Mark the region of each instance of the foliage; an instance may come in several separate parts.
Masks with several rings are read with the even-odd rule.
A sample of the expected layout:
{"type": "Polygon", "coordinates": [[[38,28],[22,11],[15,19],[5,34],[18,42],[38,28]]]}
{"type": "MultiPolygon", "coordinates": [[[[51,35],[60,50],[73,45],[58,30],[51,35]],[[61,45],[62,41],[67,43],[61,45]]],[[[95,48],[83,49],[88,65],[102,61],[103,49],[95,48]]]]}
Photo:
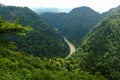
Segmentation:
{"type": "Polygon", "coordinates": [[[15,53],[11,52],[13,53],[6,53],[6,54],[5,58],[1,53],[0,56],[0,79],[3,80],[80,80],[78,79],[83,80],[107,80],[107,79],[103,77],[103,76],[98,73],[98,74],[93,75],[87,72],[77,69],[72,69],[72,71],[68,69],[67,70],[67,65],[70,64],[72,65],[73,64],[69,61],[67,61],[61,58],[57,58],[51,59],[35,57],[31,55],[24,55],[18,52],[13,52],[15,53]],[[58,64],[59,62],[59,66],[58,64]]]}
{"type": "Polygon", "coordinates": [[[102,16],[103,17],[110,16],[114,14],[119,14],[120,12],[120,6],[113,8],[108,11],[103,13],[102,16]]]}
{"type": "MultiPolygon", "coordinates": [[[[57,29],[62,29],[60,28],[63,26],[63,22],[64,22],[63,18],[67,16],[67,13],[52,13],[48,12],[50,13],[44,13],[39,15],[43,18],[43,19],[49,23],[49,25],[51,25],[57,29]]],[[[58,31],[59,31],[60,30],[58,30],[58,31]]]]}
{"type": "Polygon", "coordinates": [[[2,53],[5,52],[11,51],[9,50],[15,48],[14,43],[8,40],[7,40],[6,36],[14,35],[15,36],[21,36],[25,35],[26,32],[31,30],[31,28],[29,27],[23,27],[17,23],[17,20],[14,21],[14,23],[11,23],[4,20],[3,21],[1,16],[0,19],[0,49],[2,53]]]}
{"type": "MultiPolygon", "coordinates": [[[[26,37],[22,38],[17,37],[20,36],[24,36],[26,32],[26,31],[30,31],[32,29],[29,27],[22,27],[19,23],[18,25],[18,20],[15,20],[15,21],[11,23],[0,18],[0,80],[119,80],[120,78],[120,62],[119,58],[120,48],[120,36],[119,38],[120,32],[120,14],[118,14],[118,13],[106,18],[97,24],[87,35],[83,40],[81,45],[77,50],[75,54],[70,59],[56,58],[52,56],[57,56],[64,57],[66,51],[59,54],[59,52],[57,51],[68,50],[66,45],[65,44],[63,39],[54,28],[50,27],[48,24],[44,23],[38,15],[27,8],[13,7],[3,7],[1,8],[0,9],[0,14],[3,14],[5,19],[12,21],[13,21],[13,19],[18,17],[20,19],[20,23],[26,26],[30,25],[34,27],[32,33],[28,32],[26,37]],[[24,52],[27,52],[32,53],[37,55],[41,53],[46,56],[49,57],[53,57],[51,58],[47,58],[42,56],[36,57],[33,55],[28,54],[24,54],[24,52]],[[19,49],[14,49],[17,47],[13,44],[16,42],[19,49]],[[20,14],[19,13],[24,15],[20,15],[16,17],[16,14],[20,14]],[[39,49],[43,50],[40,53],[39,49]],[[18,50],[22,52],[18,52],[15,50],[18,50]],[[37,20],[34,21],[35,17],[37,20]],[[13,12],[8,12],[11,11],[13,12]]],[[[78,10],[73,10],[74,13],[78,10]]],[[[86,12],[86,10],[83,10],[83,13],[86,12]]]]}
{"type": "Polygon", "coordinates": [[[71,12],[67,13],[47,13],[41,14],[42,18],[46,21],[51,25],[58,29],[59,32],[67,38],[71,42],[77,47],[79,46],[81,42],[84,37],[90,30],[95,25],[102,19],[101,14],[100,14],[97,12],[96,12],[88,7],[80,7],[78,8],[74,8],[71,12]]]}
{"type": "Polygon", "coordinates": [[[84,39],[81,46],[80,46],[75,55],[72,56],[75,57],[79,56],[79,57],[81,61],[80,65],[84,65],[83,68],[88,71],[89,71],[94,74],[94,73],[99,72],[104,76],[108,78],[110,80],[119,80],[120,64],[119,55],[120,57],[120,45],[119,47],[120,43],[120,36],[119,38],[120,32],[120,15],[118,14],[116,14],[106,18],[96,25],[91,31],[84,39]]]}
{"type": "Polygon", "coordinates": [[[77,63],[75,67],[72,62],[68,60],[66,62],[66,60],[62,58],[58,58],[48,59],[44,57],[38,58],[40,57],[34,57],[33,55],[29,55],[23,54],[20,52],[18,52],[14,51],[14,47],[12,47],[10,43],[13,41],[8,40],[8,42],[6,41],[4,41],[4,44],[1,40],[7,39],[6,38],[6,37],[11,35],[14,36],[17,34],[17,36],[21,36],[19,35],[26,32],[24,31],[28,31],[27,27],[23,27],[17,23],[16,22],[16,21],[13,23],[8,22],[1,19],[0,20],[1,21],[0,24],[1,24],[0,27],[1,32],[0,35],[0,80],[79,80],[77,79],[88,80],[88,79],[90,80],[94,79],[99,80],[107,80],[104,77],[99,74],[93,75],[92,75],[87,72],[79,70],[81,69],[76,70],[77,68],[76,69],[77,63]]]}
{"type": "Polygon", "coordinates": [[[33,55],[38,56],[55,57],[66,57],[69,53],[69,47],[65,41],[64,40],[62,36],[53,28],[43,21],[42,20],[40,16],[38,14],[26,7],[17,7],[9,6],[5,6],[0,8],[0,15],[4,16],[3,17],[3,19],[11,21],[15,20],[17,18],[19,19],[19,23],[23,25],[24,26],[32,26],[33,30],[32,32],[28,32],[27,35],[27,36],[20,38],[16,37],[12,37],[12,40],[15,41],[16,44],[18,48],[16,49],[24,53],[35,54],[33,55]]]}

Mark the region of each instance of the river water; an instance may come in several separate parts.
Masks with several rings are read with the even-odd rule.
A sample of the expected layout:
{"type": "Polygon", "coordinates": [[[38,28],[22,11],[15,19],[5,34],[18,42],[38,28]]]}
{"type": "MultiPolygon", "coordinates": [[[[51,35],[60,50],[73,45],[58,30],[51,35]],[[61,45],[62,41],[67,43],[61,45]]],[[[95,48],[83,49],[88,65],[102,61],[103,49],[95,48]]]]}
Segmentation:
{"type": "Polygon", "coordinates": [[[69,54],[66,58],[67,60],[76,50],[76,49],[74,45],[64,37],[64,39],[68,45],[70,49],[70,53],[69,54]]]}

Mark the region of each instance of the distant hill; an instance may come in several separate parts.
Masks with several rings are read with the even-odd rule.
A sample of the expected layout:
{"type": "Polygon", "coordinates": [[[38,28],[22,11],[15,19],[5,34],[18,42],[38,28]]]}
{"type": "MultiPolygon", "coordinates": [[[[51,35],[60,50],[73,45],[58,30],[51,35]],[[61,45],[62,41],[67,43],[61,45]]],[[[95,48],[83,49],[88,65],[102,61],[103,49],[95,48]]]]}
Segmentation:
{"type": "Polygon", "coordinates": [[[82,7],[75,8],[71,11],[68,13],[47,13],[41,14],[41,18],[42,16],[46,22],[47,21],[50,24],[56,28],[60,31],[62,35],[67,36],[65,37],[69,39],[67,40],[70,40],[77,48],[80,45],[81,41],[85,35],[89,32],[90,29],[102,19],[101,14],[100,14],[97,12],[96,12],[90,8],[88,7],[84,7],[86,6],[82,7]]]}
{"type": "Polygon", "coordinates": [[[66,18],[67,14],[68,13],[54,13],[48,12],[50,13],[45,13],[40,15],[44,20],[57,29],[61,29],[61,28],[63,25],[64,20],[63,20],[65,16],[66,18]]]}
{"type": "Polygon", "coordinates": [[[81,45],[73,56],[75,60],[77,57],[77,59],[81,59],[82,61],[81,60],[81,65],[84,65],[84,68],[86,68],[86,70],[93,72],[91,73],[97,72],[101,72],[101,74],[108,78],[110,80],[115,80],[113,79],[119,80],[120,77],[115,73],[120,74],[120,68],[119,70],[120,64],[120,14],[115,14],[113,15],[108,17],[103,20],[96,25],[89,33],[84,39],[81,45]]]}
{"type": "Polygon", "coordinates": [[[33,31],[28,33],[26,37],[20,38],[18,38],[14,37],[13,40],[15,41],[19,51],[26,53],[30,53],[34,55],[40,56],[40,55],[48,57],[66,57],[69,53],[69,48],[67,44],[64,40],[62,36],[56,31],[55,30],[55,29],[48,25],[46,22],[42,21],[41,17],[38,14],[26,7],[16,7],[10,6],[6,6],[4,7],[0,7],[0,14],[3,18],[3,19],[11,21],[11,22],[17,18],[19,19],[19,23],[23,25],[24,26],[32,26],[33,30],[33,31]]]}
{"type": "Polygon", "coordinates": [[[58,8],[34,8],[33,10],[40,14],[52,12],[53,13],[66,12],[68,12],[72,9],[68,9],[64,8],[66,9],[58,8]]]}

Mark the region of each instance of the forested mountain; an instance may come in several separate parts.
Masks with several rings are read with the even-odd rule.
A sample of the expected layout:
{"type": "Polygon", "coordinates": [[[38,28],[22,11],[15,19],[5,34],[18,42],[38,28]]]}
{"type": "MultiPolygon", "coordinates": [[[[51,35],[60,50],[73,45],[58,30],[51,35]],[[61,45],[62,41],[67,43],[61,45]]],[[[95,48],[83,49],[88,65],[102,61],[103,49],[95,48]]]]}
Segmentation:
{"type": "Polygon", "coordinates": [[[66,57],[69,53],[69,48],[67,44],[64,40],[62,36],[56,32],[54,28],[53,28],[43,21],[42,20],[40,16],[38,14],[26,7],[18,7],[8,6],[4,6],[2,7],[1,5],[0,10],[0,14],[3,18],[3,19],[11,21],[11,22],[17,18],[18,18],[20,24],[24,26],[31,26],[33,29],[33,31],[29,32],[26,37],[21,38],[13,37],[12,40],[15,41],[19,51],[23,52],[24,53],[30,53],[38,56],[40,55],[48,57],[66,57]]]}
{"type": "Polygon", "coordinates": [[[8,36],[20,36],[24,35],[22,34],[27,35],[26,32],[31,30],[31,28],[29,27],[24,27],[21,25],[17,23],[17,20],[12,23],[9,22],[4,20],[0,17],[0,80],[79,80],[77,79],[89,80],[87,79],[91,80],[95,79],[96,80],[108,80],[103,77],[103,76],[99,74],[93,75],[85,71],[78,69],[77,68],[78,65],[71,61],[63,59],[64,58],[56,58],[48,59],[44,57],[35,57],[29,54],[29,55],[21,53],[22,52],[16,52],[15,49],[16,46],[13,44],[15,43],[6,38],[8,36]]]}
{"type": "Polygon", "coordinates": [[[109,11],[103,13],[102,16],[104,17],[112,15],[118,13],[120,13],[120,6],[118,6],[118,7],[110,9],[109,11]]]}
{"type": "Polygon", "coordinates": [[[68,16],[67,15],[67,13],[49,13],[51,12],[48,13],[40,14],[41,17],[51,25],[56,28],[56,29],[61,30],[61,27],[65,24],[63,24],[65,20],[64,21],[64,17],[68,16]]]}
{"type": "Polygon", "coordinates": [[[103,20],[96,25],[91,31],[84,39],[81,45],[73,56],[75,58],[73,59],[79,58],[80,64],[85,70],[89,71],[94,74],[95,72],[99,72],[104,76],[110,80],[119,80],[120,78],[120,14],[115,14],[113,15],[108,17],[103,20]]]}
{"type": "Polygon", "coordinates": [[[26,7],[1,6],[0,4],[0,15],[3,17],[0,17],[0,80],[119,80],[120,78],[120,18],[119,7],[112,9],[106,13],[100,14],[87,7],[81,7],[73,9],[70,13],[49,13],[41,14],[41,16],[45,19],[43,20],[38,14],[26,7]],[[64,40],[63,38],[64,36],[68,38],[73,43],[77,46],[79,46],[77,50],[71,57],[66,59],[62,58],[55,58],[58,57],[66,57],[69,52],[69,48],[67,44],[64,40]],[[49,23],[48,25],[44,20],[45,20],[49,23]],[[54,28],[52,27],[50,26],[54,26],[54,28]],[[59,33],[60,31],[61,35],[59,33]],[[33,56],[36,55],[38,56],[33,56]]]}
{"type": "Polygon", "coordinates": [[[63,35],[70,40],[77,48],[80,45],[81,41],[85,35],[89,32],[90,29],[102,19],[101,14],[100,14],[97,12],[96,12],[90,8],[88,7],[77,7],[79,8],[74,8],[72,11],[67,14],[68,13],[64,14],[66,13],[63,14],[59,13],[54,14],[56,13],[49,13],[41,14],[41,15],[48,23],[52,25],[59,30],[62,34],[63,35]]]}

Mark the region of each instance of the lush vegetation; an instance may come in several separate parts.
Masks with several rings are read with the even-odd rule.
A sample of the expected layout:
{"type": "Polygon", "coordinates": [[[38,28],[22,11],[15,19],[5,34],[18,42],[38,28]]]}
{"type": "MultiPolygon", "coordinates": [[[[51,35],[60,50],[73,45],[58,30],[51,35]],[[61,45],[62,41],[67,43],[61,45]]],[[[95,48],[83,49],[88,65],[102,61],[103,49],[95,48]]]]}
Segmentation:
{"type": "MultiPolygon", "coordinates": [[[[67,13],[52,13],[48,12],[50,13],[44,13],[39,15],[45,20],[45,21],[49,23],[49,25],[51,25],[57,29],[59,30],[57,31],[61,30],[62,26],[63,26],[63,22],[66,21],[62,18],[66,17],[67,13]]],[[[64,33],[65,33],[65,32],[64,31],[64,33]]]]}
{"type": "Polygon", "coordinates": [[[109,11],[103,13],[102,16],[103,17],[109,16],[117,13],[119,14],[120,12],[120,6],[118,6],[118,7],[110,9],[109,11]]]}
{"type": "Polygon", "coordinates": [[[79,57],[80,62],[80,66],[81,64],[84,70],[89,71],[94,74],[94,73],[99,72],[104,76],[110,80],[119,80],[120,78],[120,14],[116,14],[106,18],[96,25],[91,31],[84,39],[81,46],[77,50],[75,55],[72,56],[75,57],[79,57]]]}
{"type": "Polygon", "coordinates": [[[78,79],[87,80],[94,80],[92,79],[99,80],[108,80],[106,79],[98,73],[94,75],[91,74],[87,72],[79,70],[75,70],[71,68],[74,68],[74,64],[70,63],[70,61],[65,61],[65,60],[60,58],[56,59],[48,59],[44,58],[34,57],[31,55],[22,55],[21,53],[15,52],[13,53],[11,53],[7,54],[6,52],[6,56],[1,55],[1,52],[0,55],[0,79],[3,80],[80,80],[78,79]]]}
{"type": "Polygon", "coordinates": [[[75,8],[69,13],[45,13],[40,15],[44,18],[42,19],[44,19],[50,24],[59,30],[59,33],[60,31],[62,35],[63,35],[69,40],[77,47],[79,46],[81,42],[84,37],[90,30],[90,29],[102,19],[101,14],[100,14],[97,12],[96,12],[93,10],[87,7],[78,7],[80,8],[75,8]]]}
{"type": "Polygon", "coordinates": [[[15,48],[14,43],[8,40],[7,37],[13,35],[20,36],[24,36],[26,31],[28,31],[32,29],[29,27],[22,27],[22,26],[18,24],[18,20],[15,20],[14,23],[10,23],[6,21],[2,20],[2,17],[0,17],[0,52],[3,53],[7,52],[11,52],[11,50],[15,50],[16,46],[15,48]]]}
{"type": "Polygon", "coordinates": [[[23,25],[24,26],[32,26],[33,30],[31,32],[27,33],[27,36],[25,37],[19,38],[15,36],[16,37],[12,37],[12,40],[15,41],[16,44],[18,48],[17,49],[22,52],[25,53],[30,53],[38,56],[55,57],[66,57],[69,53],[69,48],[67,44],[64,40],[62,36],[53,28],[46,23],[42,21],[41,17],[38,14],[26,7],[18,7],[8,6],[4,6],[0,8],[0,15],[4,16],[3,17],[3,19],[11,21],[11,22],[17,18],[19,19],[19,23],[23,25]]]}
{"type": "Polygon", "coordinates": [[[53,28],[43,21],[42,20],[40,16],[33,11],[26,7],[22,8],[23,7],[16,7],[8,6],[10,7],[0,5],[0,15],[2,15],[5,20],[3,20],[1,16],[0,19],[0,80],[120,80],[120,24],[120,18],[119,7],[114,9],[111,9],[109,12],[102,14],[102,17],[99,16],[99,14],[90,9],[86,7],[79,8],[73,9],[70,13],[66,14],[67,13],[62,13],[52,14],[50,13],[45,14],[43,15],[48,16],[48,20],[48,23],[50,19],[52,24],[50,24],[56,28],[53,28]],[[72,41],[74,44],[78,43],[76,40],[80,40],[84,37],[84,38],[81,43],[81,44],[75,53],[69,59],[59,58],[60,57],[64,57],[68,54],[69,50],[67,45],[62,37],[58,32],[60,32],[72,41]],[[80,38],[81,35],[78,37],[74,38],[75,40],[70,39],[69,37],[73,37],[71,36],[76,33],[77,35],[79,32],[80,30],[80,34],[84,35],[81,39],[80,38]],[[96,26],[92,27],[101,19],[104,18],[103,20],[99,22],[96,26]],[[82,26],[79,30],[79,23],[82,26]],[[54,25],[54,21],[55,19],[56,23],[54,25]],[[49,16],[51,14],[52,18],[50,17],[49,16]],[[93,27],[92,31],[90,29],[93,27]],[[52,21],[51,19],[53,18],[54,17],[52,21]],[[66,21],[62,20],[65,19],[66,21]],[[84,31],[85,33],[81,32],[84,31]],[[19,18],[19,23],[18,21],[19,18]],[[31,27],[28,26],[33,26],[31,27]],[[58,31],[56,30],[59,29],[58,31]],[[45,57],[50,57],[48,58],[45,57]]]}
{"type": "Polygon", "coordinates": [[[48,59],[44,57],[35,57],[31,55],[29,55],[23,54],[14,50],[15,44],[14,46],[13,42],[7,39],[6,38],[6,37],[11,35],[14,36],[20,36],[24,34],[25,36],[25,32],[31,30],[31,28],[27,27],[23,27],[16,22],[18,21],[16,21],[13,23],[8,22],[3,20],[0,17],[0,80],[80,80],[78,79],[87,80],[108,80],[106,79],[98,73],[95,75],[93,75],[87,72],[83,71],[79,69],[77,64],[75,64],[75,62],[67,60],[61,59],[63,58],[58,58],[48,59]]]}

